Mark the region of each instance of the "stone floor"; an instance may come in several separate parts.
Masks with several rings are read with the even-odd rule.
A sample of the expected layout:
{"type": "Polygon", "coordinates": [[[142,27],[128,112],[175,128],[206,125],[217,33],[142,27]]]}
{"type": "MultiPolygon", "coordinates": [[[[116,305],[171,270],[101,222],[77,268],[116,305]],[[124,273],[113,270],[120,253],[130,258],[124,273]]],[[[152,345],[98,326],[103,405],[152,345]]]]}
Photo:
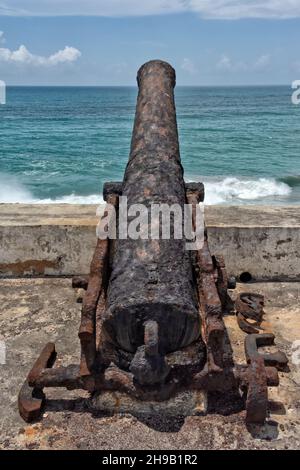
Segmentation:
{"type": "MultiPolygon", "coordinates": [[[[58,353],[58,363],[67,364],[79,360],[79,345],[77,334],[80,318],[80,305],[76,303],[76,294],[72,289],[70,279],[34,279],[12,280],[0,280],[0,340],[6,344],[6,365],[0,365],[0,449],[103,449],[107,450],[126,449],[181,449],[300,449],[300,283],[263,283],[239,285],[236,292],[251,291],[263,293],[266,297],[266,313],[276,335],[277,344],[290,358],[290,373],[280,373],[281,383],[279,389],[269,389],[270,400],[269,405],[270,415],[265,427],[245,427],[241,401],[236,397],[209,397],[210,413],[206,416],[170,419],[154,418],[140,420],[129,415],[106,416],[102,415],[93,416],[88,409],[88,395],[84,392],[66,392],[62,390],[47,391],[48,399],[42,421],[32,425],[26,425],[17,414],[17,394],[33,362],[46,342],[55,341],[58,353]]],[[[244,334],[237,326],[235,316],[225,318],[235,360],[240,363],[244,362],[243,344],[244,334]]]]}

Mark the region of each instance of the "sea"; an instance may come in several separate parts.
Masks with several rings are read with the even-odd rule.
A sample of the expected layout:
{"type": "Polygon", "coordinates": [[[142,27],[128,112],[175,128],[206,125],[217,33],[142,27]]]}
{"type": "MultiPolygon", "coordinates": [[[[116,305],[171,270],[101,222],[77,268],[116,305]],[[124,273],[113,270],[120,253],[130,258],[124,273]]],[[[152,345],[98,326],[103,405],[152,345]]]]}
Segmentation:
{"type": "MultiPolygon", "coordinates": [[[[0,203],[48,203],[97,204],[102,201],[102,187],[105,182],[122,180],[129,154],[137,93],[136,87],[7,87],[6,105],[0,105],[0,203]]],[[[181,155],[186,181],[201,181],[205,183],[206,193],[206,204],[239,205],[246,204],[289,205],[300,204],[300,107],[291,102],[292,89],[288,86],[268,87],[179,87],[175,91],[181,155]]]]}

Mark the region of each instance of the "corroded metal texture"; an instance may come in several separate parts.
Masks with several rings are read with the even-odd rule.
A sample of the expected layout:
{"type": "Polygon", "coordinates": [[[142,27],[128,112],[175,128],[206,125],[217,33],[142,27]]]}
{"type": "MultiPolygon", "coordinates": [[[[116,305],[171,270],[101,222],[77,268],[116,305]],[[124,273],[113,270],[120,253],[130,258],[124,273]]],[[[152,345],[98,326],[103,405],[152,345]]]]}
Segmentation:
{"type": "Polygon", "coordinates": [[[40,376],[41,372],[45,369],[50,370],[55,361],[56,357],[55,345],[52,343],[48,343],[44,348],[32,368],[19,393],[18,402],[19,411],[22,418],[27,422],[33,421],[39,418],[42,408],[44,404],[45,396],[43,392],[43,387],[37,387],[36,383],[40,376]]]}
{"type": "Polygon", "coordinates": [[[260,353],[258,349],[260,347],[269,346],[273,346],[275,341],[275,335],[270,333],[264,334],[252,334],[247,336],[245,340],[245,353],[248,364],[255,358],[262,357],[264,361],[264,364],[271,367],[275,367],[279,370],[285,369],[288,363],[288,359],[286,355],[282,351],[278,351],[273,353],[260,353]]]}
{"type": "Polygon", "coordinates": [[[246,423],[264,424],[267,414],[268,395],[267,382],[267,377],[263,357],[257,357],[251,361],[249,368],[248,388],[246,404],[246,423]]]}
{"type": "Polygon", "coordinates": [[[26,380],[23,385],[19,393],[18,400],[18,405],[20,416],[27,422],[31,422],[39,419],[45,400],[45,396],[42,390],[30,387],[27,380],[26,380]]]}
{"type": "Polygon", "coordinates": [[[251,293],[242,293],[237,299],[235,303],[235,307],[237,312],[243,315],[245,318],[253,320],[257,322],[262,322],[264,311],[263,312],[264,304],[264,296],[259,294],[251,293]]]}
{"type": "MultiPolygon", "coordinates": [[[[107,308],[105,315],[104,327],[115,345],[129,352],[134,352],[144,344],[144,323],[148,320],[155,320],[159,327],[159,348],[162,353],[176,350],[196,340],[200,334],[200,326],[195,287],[193,280],[190,252],[185,250],[185,240],[143,240],[121,239],[116,241],[116,248],[108,291],[107,308]]],[[[169,64],[159,61],[153,61],[144,65],[138,72],[139,93],[129,161],[126,169],[122,191],[122,195],[127,197],[128,206],[139,203],[147,207],[154,203],[178,204],[183,208],[186,201],[185,186],[180,158],[174,96],[175,72],[169,64]]]]}
{"type": "Polygon", "coordinates": [[[235,302],[235,307],[237,316],[237,320],[238,324],[242,331],[249,334],[259,334],[261,329],[261,324],[263,320],[264,310],[264,296],[259,294],[249,293],[243,293],[238,296],[235,302]]]}
{"type": "MultiPolygon", "coordinates": [[[[91,264],[87,291],[83,303],[79,336],[81,343],[81,357],[80,372],[83,377],[89,377],[91,374],[95,365],[96,357],[96,313],[99,299],[101,295],[106,289],[108,281],[109,265],[109,248],[110,242],[107,237],[106,239],[98,239],[94,255],[91,264]]],[[[112,194],[108,199],[108,203],[112,204],[115,208],[117,206],[118,196],[112,194]]],[[[104,232],[104,228],[107,222],[108,211],[105,211],[101,221],[101,225],[100,229],[104,232]]]]}
{"type": "Polygon", "coordinates": [[[29,374],[28,375],[27,379],[30,386],[34,385],[35,381],[39,374],[42,369],[47,368],[45,367],[51,368],[54,363],[56,359],[56,352],[54,343],[48,343],[44,348],[41,353],[39,357],[34,364],[29,374]]]}
{"type": "Polygon", "coordinates": [[[229,279],[227,274],[224,257],[222,255],[213,256],[213,258],[217,275],[217,279],[216,284],[218,292],[222,306],[223,312],[230,313],[234,309],[234,304],[231,298],[228,293],[228,289],[230,285],[235,289],[234,282],[234,278],[232,277],[229,279]]]}
{"type": "MultiPolygon", "coordinates": [[[[222,370],[209,372],[206,366],[203,369],[203,361],[195,357],[190,357],[191,352],[191,345],[185,350],[180,351],[175,358],[171,354],[166,357],[167,363],[171,369],[169,380],[162,386],[149,387],[141,386],[135,379],[134,374],[129,371],[122,370],[112,363],[100,374],[94,375],[89,384],[81,377],[79,366],[73,364],[66,367],[46,368],[41,371],[35,382],[35,388],[41,390],[45,387],[63,387],[69,390],[80,389],[88,390],[91,392],[112,391],[121,391],[142,401],[152,400],[163,401],[170,398],[180,391],[187,390],[200,390],[224,392],[236,389],[237,387],[248,388],[253,376],[253,371],[251,367],[247,366],[226,367],[222,370]],[[179,357],[181,356],[182,365],[177,370],[179,357]],[[191,372],[195,366],[195,373],[191,372]],[[175,367],[172,366],[175,359],[175,367]]],[[[277,369],[270,367],[264,367],[264,374],[267,386],[278,386],[279,381],[277,369]]],[[[197,355],[196,343],[193,348],[193,355],[197,355]]]]}
{"type": "MultiPolygon", "coordinates": [[[[197,287],[199,316],[202,320],[202,337],[206,345],[207,351],[207,361],[205,373],[209,374],[213,372],[218,373],[222,371],[223,365],[224,338],[225,330],[225,325],[222,317],[223,309],[220,294],[224,293],[221,288],[224,281],[223,277],[225,277],[225,282],[227,286],[227,276],[225,273],[225,266],[221,265],[224,269],[222,273],[215,264],[208,245],[207,232],[205,229],[203,244],[201,248],[195,252],[195,267],[197,287]],[[220,293],[218,290],[218,280],[219,282],[220,293]]],[[[192,207],[192,218],[193,228],[196,232],[196,205],[199,203],[197,191],[189,190],[187,193],[187,201],[192,207]]]]}
{"type": "Polygon", "coordinates": [[[161,355],[159,351],[159,336],[158,325],[156,321],[149,320],[145,324],[144,345],[139,347],[130,365],[130,369],[137,381],[142,385],[153,385],[165,381],[171,369],[166,361],[165,356],[161,355]]]}
{"type": "Polygon", "coordinates": [[[260,326],[260,324],[256,322],[254,323],[250,323],[241,313],[237,312],[237,322],[241,330],[248,334],[259,334],[260,326]]]}
{"type": "Polygon", "coordinates": [[[265,346],[270,346],[274,344],[275,336],[272,334],[249,334],[245,339],[245,353],[247,361],[249,365],[247,372],[247,379],[246,422],[251,423],[264,424],[267,415],[268,393],[267,388],[269,384],[277,386],[279,382],[278,374],[276,369],[282,370],[287,365],[288,361],[284,353],[280,352],[268,354],[259,353],[258,348],[265,346]]]}

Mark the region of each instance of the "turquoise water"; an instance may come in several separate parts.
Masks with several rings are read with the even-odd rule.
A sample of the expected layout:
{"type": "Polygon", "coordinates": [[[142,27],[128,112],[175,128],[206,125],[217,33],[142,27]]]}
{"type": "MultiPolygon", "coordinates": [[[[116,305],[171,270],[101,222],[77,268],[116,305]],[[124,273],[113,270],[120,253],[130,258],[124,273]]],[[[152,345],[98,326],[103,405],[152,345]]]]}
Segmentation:
{"type": "MultiPolygon", "coordinates": [[[[7,91],[7,105],[0,105],[0,202],[69,202],[86,203],[101,201],[102,186],[105,181],[122,179],[129,152],[136,100],[136,88],[124,87],[9,87],[7,91]]],[[[205,181],[207,191],[206,202],[210,204],[220,203],[227,204],[300,204],[300,107],[291,103],[291,89],[287,87],[254,87],[212,88],[176,87],[176,101],[182,160],[187,180],[205,181]]]]}

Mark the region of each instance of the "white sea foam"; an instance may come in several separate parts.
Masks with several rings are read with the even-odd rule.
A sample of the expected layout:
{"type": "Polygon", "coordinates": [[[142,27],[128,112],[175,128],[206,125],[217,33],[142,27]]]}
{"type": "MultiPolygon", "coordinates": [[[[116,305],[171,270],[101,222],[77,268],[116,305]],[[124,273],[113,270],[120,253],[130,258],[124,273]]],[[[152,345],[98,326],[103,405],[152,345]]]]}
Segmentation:
{"type": "Polygon", "coordinates": [[[16,178],[6,175],[2,174],[0,177],[0,203],[31,203],[33,199],[31,193],[23,185],[18,182],[16,178]]]}
{"type": "Polygon", "coordinates": [[[248,203],[246,202],[256,201],[267,198],[278,197],[287,197],[291,194],[292,190],[286,183],[279,182],[274,179],[264,178],[260,178],[255,180],[247,179],[241,179],[233,177],[229,177],[218,181],[204,181],[205,185],[205,202],[209,205],[221,204],[248,203]]]}
{"type": "Polygon", "coordinates": [[[96,194],[85,196],[81,196],[73,194],[69,195],[68,195],[53,199],[36,199],[31,203],[40,204],[62,203],[69,204],[102,204],[105,202],[104,201],[101,195],[96,195],[96,194]]]}
{"type": "MultiPolygon", "coordinates": [[[[244,178],[228,177],[215,179],[211,178],[202,178],[205,185],[205,202],[207,205],[226,204],[243,204],[264,202],[269,204],[287,200],[293,189],[285,183],[268,178],[250,179],[244,178]]],[[[39,204],[66,203],[64,204],[99,204],[103,203],[103,199],[101,195],[93,194],[86,196],[71,194],[55,198],[38,199],[33,196],[28,189],[21,184],[13,177],[1,174],[0,177],[0,203],[16,203],[39,204]]]]}
{"type": "Polygon", "coordinates": [[[103,199],[101,195],[93,194],[94,195],[83,196],[72,194],[59,197],[55,198],[47,198],[43,199],[35,198],[29,190],[17,180],[17,178],[10,175],[2,174],[0,176],[0,203],[13,203],[36,204],[50,204],[55,203],[78,204],[99,204],[103,203],[103,199]]]}

